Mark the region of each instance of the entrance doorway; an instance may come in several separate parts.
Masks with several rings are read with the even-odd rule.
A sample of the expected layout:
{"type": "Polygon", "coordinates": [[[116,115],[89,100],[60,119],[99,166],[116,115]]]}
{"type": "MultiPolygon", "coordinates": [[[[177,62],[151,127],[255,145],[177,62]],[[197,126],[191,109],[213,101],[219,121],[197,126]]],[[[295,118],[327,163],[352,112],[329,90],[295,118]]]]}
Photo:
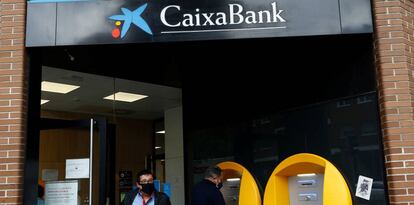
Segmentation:
{"type": "Polygon", "coordinates": [[[40,189],[45,188],[45,195],[43,199],[53,204],[62,204],[65,196],[56,194],[60,190],[64,189],[70,193],[69,199],[76,201],[77,205],[120,204],[127,192],[135,189],[136,175],[139,171],[147,169],[153,172],[156,179],[156,188],[161,191],[167,191],[164,187],[170,190],[172,177],[166,173],[166,166],[171,150],[183,148],[165,142],[166,126],[172,133],[181,128],[169,122],[181,121],[181,117],[179,112],[181,105],[181,89],[173,87],[111,77],[46,66],[42,66],[41,90],[40,129],[38,153],[39,154],[37,176],[40,189]]]}
{"type": "Polygon", "coordinates": [[[67,200],[77,201],[77,204],[85,205],[90,204],[99,204],[99,202],[105,201],[108,194],[106,187],[107,179],[107,150],[107,144],[108,140],[107,135],[107,127],[105,119],[71,120],[46,119],[42,117],[41,122],[39,157],[39,167],[40,179],[39,181],[40,189],[44,189],[44,193],[48,195],[48,199],[49,203],[57,204],[62,203],[67,200]],[[65,189],[68,192],[65,199],[56,193],[65,189]]]}

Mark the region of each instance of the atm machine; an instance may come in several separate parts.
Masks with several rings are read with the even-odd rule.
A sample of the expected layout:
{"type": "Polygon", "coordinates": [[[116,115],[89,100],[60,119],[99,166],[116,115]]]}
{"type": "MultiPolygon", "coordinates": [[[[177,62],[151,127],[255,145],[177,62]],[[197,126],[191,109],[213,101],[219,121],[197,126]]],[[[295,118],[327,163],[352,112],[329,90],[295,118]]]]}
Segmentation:
{"type": "Polygon", "coordinates": [[[239,164],[234,162],[223,162],[217,165],[222,169],[223,179],[223,186],[220,190],[222,193],[227,205],[261,205],[261,198],[259,190],[255,180],[248,170],[239,164]]]}
{"type": "Polygon", "coordinates": [[[284,160],[274,170],[267,183],[264,195],[264,201],[263,205],[352,205],[352,198],[347,183],[341,174],[334,165],[322,157],[313,154],[304,153],[294,155],[284,160]]]}

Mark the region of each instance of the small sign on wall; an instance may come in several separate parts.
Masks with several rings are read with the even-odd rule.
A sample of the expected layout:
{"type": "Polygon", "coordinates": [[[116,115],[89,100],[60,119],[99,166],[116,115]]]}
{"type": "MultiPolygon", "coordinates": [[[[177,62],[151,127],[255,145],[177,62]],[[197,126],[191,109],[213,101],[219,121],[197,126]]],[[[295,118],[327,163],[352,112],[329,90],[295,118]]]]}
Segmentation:
{"type": "Polygon", "coordinates": [[[67,159],[66,162],[66,176],[65,174],[66,179],[74,179],[89,178],[89,158],[84,158],[86,159],[67,159]]]}
{"type": "Polygon", "coordinates": [[[368,177],[362,176],[360,175],[358,180],[356,192],[356,196],[367,200],[370,200],[371,191],[373,182],[373,179],[368,177]]]}
{"type": "Polygon", "coordinates": [[[119,174],[119,188],[123,189],[127,188],[125,189],[129,189],[131,188],[133,183],[131,182],[133,181],[132,178],[132,171],[120,171],[119,174]]]}

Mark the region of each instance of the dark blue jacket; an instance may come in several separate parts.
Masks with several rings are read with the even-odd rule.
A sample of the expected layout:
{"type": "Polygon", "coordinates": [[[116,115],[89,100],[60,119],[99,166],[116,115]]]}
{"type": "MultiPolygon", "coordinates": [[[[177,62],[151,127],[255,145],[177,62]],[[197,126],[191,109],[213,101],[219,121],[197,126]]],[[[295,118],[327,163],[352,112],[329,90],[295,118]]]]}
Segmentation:
{"type": "MultiPolygon", "coordinates": [[[[165,193],[155,191],[155,205],[171,205],[169,198],[165,193]]],[[[134,200],[137,195],[139,191],[138,189],[134,189],[136,190],[132,190],[126,194],[124,200],[122,201],[122,205],[132,205],[134,200]]]]}
{"type": "Polygon", "coordinates": [[[225,202],[222,194],[215,184],[208,180],[203,180],[194,186],[192,193],[192,201],[191,205],[225,205],[225,202]]]}

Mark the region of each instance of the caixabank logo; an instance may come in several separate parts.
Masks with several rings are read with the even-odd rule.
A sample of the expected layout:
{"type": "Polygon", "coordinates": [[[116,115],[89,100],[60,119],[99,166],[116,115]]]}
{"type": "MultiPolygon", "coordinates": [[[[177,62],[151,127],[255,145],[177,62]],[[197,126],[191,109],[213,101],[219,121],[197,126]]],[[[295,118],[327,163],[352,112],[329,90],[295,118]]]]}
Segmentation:
{"type": "Polygon", "coordinates": [[[113,38],[124,38],[125,36],[132,24],[136,26],[142,30],[150,35],[153,35],[151,29],[146,21],[141,16],[147,7],[147,3],[146,3],[135,9],[137,10],[132,11],[126,8],[121,8],[123,15],[114,15],[109,17],[109,19],[114,20],[115,20],[115,25],[116,27],[112,30],[112,34],[113,38]]]}
{"type": "MultiPolygon", "coordinates": [[[[224,4],[216,8],[200,8],[196,5],[193,5],[188,8],[176,4],[160,6],[154,6],[161,10],[151,10],[150,15],[158,15],[159,17],[152,19],[159,19],[161,22],[155,22],[157,32],[155,36],[167,34],[209,33],[220,32],[236,32],[264,30],[285,29],[287,21],[283,10],[278,7],[276,2],[262,5],[258,8],[248,8],[248,5],[237,3],[232,3],[224,4]]],[[[114,15],[110,16],[109,19],[115,21],[115,27],[112,31],[113,38],[118,38],[123,39],[126,35],[132,24],[136,26],[149,35],[154,36],[154,35],[148,23],[142,16],[149,3],[144,3],[136,9],[132,11],[124,7],[121,8],[122,14],[114,15]]]]}

